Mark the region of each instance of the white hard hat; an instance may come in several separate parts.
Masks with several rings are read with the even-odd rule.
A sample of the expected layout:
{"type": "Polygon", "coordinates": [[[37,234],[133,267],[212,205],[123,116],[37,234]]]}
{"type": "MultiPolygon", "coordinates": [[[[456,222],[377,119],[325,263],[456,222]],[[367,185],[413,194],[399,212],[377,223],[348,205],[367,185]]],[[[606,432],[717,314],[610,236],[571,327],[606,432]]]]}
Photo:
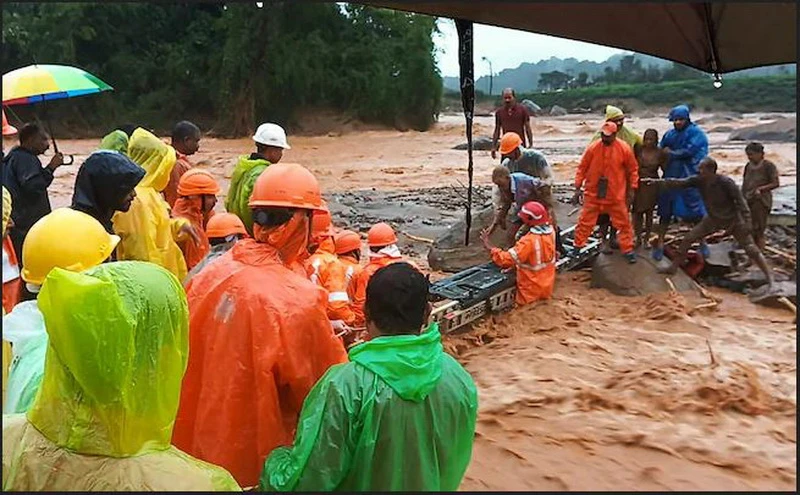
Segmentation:
{"type": "Polygon", "coordinates": [[[287,141],[284,129],[279,125],[271,123],[264,123],[259,126],[256,131],[253,140],[258,143],[269,146],[279,147],[285,149],[291,149],[287,141]]]}

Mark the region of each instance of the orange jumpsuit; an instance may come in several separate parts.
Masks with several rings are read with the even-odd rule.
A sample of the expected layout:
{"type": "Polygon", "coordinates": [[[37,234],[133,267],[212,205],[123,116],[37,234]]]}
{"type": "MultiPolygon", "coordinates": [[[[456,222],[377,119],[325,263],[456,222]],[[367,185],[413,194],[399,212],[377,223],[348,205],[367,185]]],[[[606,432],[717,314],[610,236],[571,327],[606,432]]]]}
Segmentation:
{"type": "Polygon", "coordinates": [[[180,178],[193,167],[187,156],[182,154],[176,150],[176,162],[170,174],[169,180],[163,192],[166,201],[172,209],[179,197],[177,190],[180,178]]]}
{"type": "MultiPolygon", "coordinates": [[[[244,239],[192,278],[187,287],[190,326],[188,367],[182,383],[181,398],[173,436],[173,444],[187,453],[228,470],[242,487],[256,486],[267,455],[277,446],[292,444],[303,401],[318,379],[333,365],[347,362],[347,355],[340,339],[335,337],[325,311],[328,294],[293,269],[297,264],[285,265],[277,247],[251,239],[244,239]]],[[[281,244],[304,247],[304,241],[282,238],[281,244]]]]}
{"type": "Polygon", "coordinates": [[[336,255],[333,237],[326,237],[321,241],[316,250],[305,263],[308,276],[312,282],[325,289],[328,294],[327,315],[336,329],[340,322],[350,327],[355,323],[356,317],[350,306],[350,299],[348,292],[347,268],[336,255]]]}
{"type": "Polygon", "coordinates": [[[352,309],[355,315],[355,326],[361,327],[365,326],[364,308],[366,297],[367,286],[371,276],[381,268],[390,264],[398,262],[406,262],[412,264],[401,257],[380,256],[372,258],[369,263],[365,266],[357,276],[352,279],[349,291],[353,293],[352,302],[352,309]]]}
{"type": "Polygon", "coordinates": [[[4,278],[9,277],[10,279],[2,284],[2,306],[6,313],[10,313],[14,306],[19,303],[20,297],[20,291],[22,280],[18,269],[19,263],[10,237],[6,236],[2,243],[4,262],[8,261],[8,267],[4,266],[4,278]],[[5,273],[7,267],[10,273],[5,273]]]}
{"type": "Polygon", "coordinates": [[[517,242],[514,247],[507,251],[496,248],[491,249],[491,257],[494,263],[503,268],[509,268],[516,267],[516,303],[520,305],[529,304],[536,301],[550,298],[553,292],[556,274],[556,249],[555,232],[551,226],[535,226],[517,242]]]}
{"type": "Polygon", "coordinates": [[[613,143],[607,146],[599,139],[588,146],[581,160],[575,179],[575,188],[585,186],[584,203],[575,231],[574,245],[579,248],[585,245],[597,222],[597,218],[602,214],[609,214],[612,224],[618,231],[619,244],[623,253],[633,252],[633,233],[626,196],[627,189],[635,190],[638,186],[638,164],[630,145],[616,138],[613,143]],[[598,182],[603,175],[609,180],[605,198],[598,198],[598,182]]]}
{"type": "Polygon", "coordinates": [[[171,216],[174,218],[184,218],[190,221],[201,240],[199,245],[195,244],[194,240],[190,237],[178,242],[179,246],[184,256],[188,271],[201,262],[210,251],[210,245],[206,233],[206,226],[208,221],[213,215],[213,210],[204,216],[202,210],[200,197],[190,198],[186,197],[179,197],[175,203],[171,216]]]}

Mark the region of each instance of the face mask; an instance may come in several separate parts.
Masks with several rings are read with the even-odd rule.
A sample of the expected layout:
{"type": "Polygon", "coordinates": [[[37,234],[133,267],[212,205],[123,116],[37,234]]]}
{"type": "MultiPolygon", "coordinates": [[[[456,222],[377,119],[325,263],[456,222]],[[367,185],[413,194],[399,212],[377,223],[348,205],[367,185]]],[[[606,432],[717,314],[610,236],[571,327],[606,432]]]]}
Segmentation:
{"type": "Polygon", "coordinates": [[[256,241],[265,243],[276,248],[279,252],[281,259],[286,266],[297,262],[301,262],[309,256],[307,250],[310,226],[310,213],[306,210],[297,210],[289,221],[282,225],[275,227],[263,227],[257,224],[254,225],[254,237],[256,241]]]}

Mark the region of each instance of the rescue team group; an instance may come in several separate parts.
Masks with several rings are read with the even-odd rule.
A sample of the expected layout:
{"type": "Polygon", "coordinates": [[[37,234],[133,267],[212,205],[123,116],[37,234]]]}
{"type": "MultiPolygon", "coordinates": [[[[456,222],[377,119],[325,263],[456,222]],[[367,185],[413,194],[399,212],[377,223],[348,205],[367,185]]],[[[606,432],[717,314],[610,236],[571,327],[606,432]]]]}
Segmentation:
{"type": "MultiPolygon", "coordinates": [[[[254,134],[255,152],[238,160],[226,200],[227,213],[212,214],[220,189],[213,176],[187,159],[199,149],[201,130],[187,121],[175,125],[169,146],[146,129],[127,126],[108,134],[78,170],[71,207],[50,211],[47,189],[63,159],[57,153],[45,168],[37,158],[49,148],[47,133],[32,123],[19,130],[19,144],[3,160],[3,293],[4,321],[3,488],[9,490],[363,490],[457,490],[470,461],[477,413],[477,390],[469,374],[443,350],[437,324],[428,325],[428,279],[398,251],[396,234],[388,224],[373,225],[367,236],[369,260],[361,265],[361,235],[335,229],[314,175],[301,165],[280,163],[288,144],[284,130],[275,124],[262,124],[254,134]],[[12,357],[6,385],[7,351],[12,357]]],[[[520,305],[552,296],[558,233],[549,187],[552,175],[542,154],[524,147],[518,134],[505,134],[501,143],[502,165],[491,172],[499,193],[496,220],[481,236],[494,262],[504,267],[516,267],[520,305]],[[487,236],[498,228],[506,228],[515,246],[506,252],[491,245],[487,236]],[[514,226],[507,229],[504,218],[514,205],[514,226]]],[[[638,185],[635,152],[616,137],[625,135],[622,112],[609,106],[606,123],[582,159],[576,186],[587,190],[576,245],[585,242],[597,217],[605,213],[619,230],[622,253],[629,254],[633,237],[621,217],[631,194],[618,184],[638,185]]],[[[708,206],[730,208],[706,199],[707,182],[719,178],[706,164],[706,176],[669,185],[699,187],[708,206]]],[[[708,217],[725,228],[741,225],[709,208],[708,217]]],[[[649,130],[640,157],[658,149],[649,130]]],[[[675,118],[677,134],[693,128],[686,111],[682,129],[675,118]]],[[[762,148],[752,157],[750,165],[764,167],[762,148]]],[[[4,119],[3,134],[16,134],[4,119]]],[[[733,201],[740,214],[748,206],[733,201]]]]}
{"type": "MultiPolygon", "coordinates": [[[[678,105],[669,112],[668,119],[673,124],[660,141],[657,129],[647,129],[642,137],[625,124],[625,113],[610,104],[606,109],[604,122],[583,154],[574,181],[575,192],[572,202],[583,205],[575,230],[574,245],[578,251],[584,247],[595,227],[599,226],[604,242],[603,251],[610,254],[615,243],[630,263],[637,262],[636,247],[652,248],[651,257],[660,262],[664,256],[664,241],[670,222],[676,219],[696,224],[670,256],[672,262],[659,267],[659,272],[673,274],[685,263],[690,247],[697,241],[700,255],[707,259],[710,253],[704,239],[715,232],[724,231],[730,234],[766,276],[766,290],[773,286],[773,276],[762,253],[765,246],[765,232],[772,205],[772,190],[780,186],[777,167],[765,157],[763,144],[752,142],[744,148],[747,159],[741,188],[729,177],[717,173],[717,163],[709,154],[707,134],[690,118],[690,109],[685,105],[678,105]],[[657,242],[650,246],[654,211],[658,208],[657,242]]],[[[489,236],[499,228],[507,230],[506,244],[519,243],[507,253],[520,269],[523,261],[533,267],[554,258],[556,252],[567,254],[561,243],[551,190],[552,173],[543,154],[529,147],[532,137],[529,115],[525,107],[516,101],[513,88],[503,90],[504,105],[495,112],[495,125],[492,158],[499,150],[502,164],[493,170],[492,180],[496,187],[494,220],[480,238],[490,249],[489,236]],[[545,239],[524,241],[523,235],[530,230],[525,219],[530,210],[523,207],[529,200],[544,204],[553,234],[545,239]],[[519,218],[510,229],[506,225],[506,217],[512,205],[519,218]]],[[[518,290],[517,302],[528,303],[549,295],[547,288],[540,289],[529,283],[527,290],[518,290]]],[[[492,256],[497,264],[508,263],[496,254],[492,256]]],[[[542,231],[540,227],[534,231],[538,236],[542,231]]]]}

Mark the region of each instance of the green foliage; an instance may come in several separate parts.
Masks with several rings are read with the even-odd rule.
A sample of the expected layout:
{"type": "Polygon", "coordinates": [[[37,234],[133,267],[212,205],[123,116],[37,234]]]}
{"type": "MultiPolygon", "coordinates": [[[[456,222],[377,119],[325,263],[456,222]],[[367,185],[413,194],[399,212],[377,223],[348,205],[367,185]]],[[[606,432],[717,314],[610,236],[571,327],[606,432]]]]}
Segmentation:
{"type": "Polygon", "coordinates": [[[543,93],[517,96],[519,100],[529,98],[545,109],[557,104],[568,109],[580,107],[598,108],[606,104],[625,101],[636,101],[645,106],[670,106],[683,103],[698,107],[706,107],[717,110],[733,110],[741,112],[769,111],[778,112],[790,112],[796,110],[796,75],[750,78],[741,78],[725,80],[722,89],[714,89],[711,77],[682,81],[635,84],[600,85],[586,88],[565,90],[559,93],[543,93]]]}
{"type": "MultiPolygon", "coordinates": [[[[252,3],[211,4],[103,3],[3,3],[3,67],[9,70],[36,62],[74,65],[88,70],[115,87],[114,93],[49,104],[47,109],[74,134],[78,127],[95,134],[126,121],[166,130],[177,120],[191,119],[221,135],[247,135],[257,123],[268,120],[291,126],[296,110],[311,107],[331,107],[366,121],[378,122],[403,128],[427,129],[438,115],[442,90],[441,78],[435,64],[432,34],[436,28],[435,18],[358,5],[310,2],[265,2],[261,10],[252,3]]],[[[30,110],[16,107],[21,117],[30,110]]]]}

